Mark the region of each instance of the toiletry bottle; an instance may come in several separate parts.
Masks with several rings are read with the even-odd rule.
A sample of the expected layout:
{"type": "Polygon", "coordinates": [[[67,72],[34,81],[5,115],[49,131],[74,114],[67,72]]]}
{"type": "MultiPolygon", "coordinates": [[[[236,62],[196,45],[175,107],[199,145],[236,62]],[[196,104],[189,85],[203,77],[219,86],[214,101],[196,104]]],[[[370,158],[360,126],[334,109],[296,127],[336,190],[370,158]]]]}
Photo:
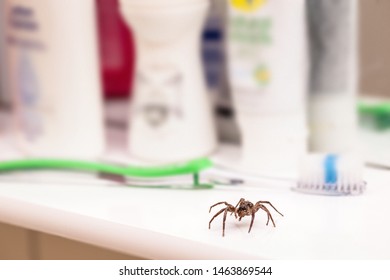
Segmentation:
{"type": "Polygon", "coordinates": [[[227,0],[212,0],[209,12],[203,32],[202,50],[203,56],[204,70],[207,82],[209,93],[211,96],[214,106],[214,111],[219,140],[224,143],[239,144],[240,138],[238,128],[234,116],[234,110],[227,77],[226,50],[226,46],[227,0]]]}
{"type": "Polygon", "coordinates": [[[141,159],[156,162],[175,162],[208,155],[216,148],[216,133],[212,118],[211,106],[204,79],[201,62],[201,32],[209,5],[209,0],[121,0],[121,9],[124,17],[133,30],[135,36],[137,57],[136,70],[136,78],[130,118],[129,140],[129,146],[131,154],[141,159]]]}
{"type": "Polygon", "coordinates": [[[358,38],[357,34],[358,22],[358,0],[307,0],[310,41],[311,67],[311,76],[308,113],[310,128],[310,148],[313,152],[334,153],[348,153],[358,151],[359,147],[357,136],[357,104],[358,82],[358,38]]]}
{"type": "Polygon", "coordinates": [[[227,46],[230,84],[242,139],[242,161],[239,167],[248,172],[269,175],[295,175],[298,171],[297,166],[302,156],[306,153],[307,145],[307,136],[305,106],[305,99],[307,91],[307,45],[305,17],[305,0],[229,0],[228,39],[227,46]]]}
{"type": "Polygon", "coordinates": [[[121,16],[119,9],[119,0],[97,0],[98,22],[100,52],[100,56],[104,93],[106,98],[124,98],[128,97],[131,91],[133,82],[134,74],[135,54],[133,37],[130,29],[121,16]]]}
{"type": "Polygon", "coordinates": [[[5,53],[4,26],[5,22],[4,17],[4,4],[2,0],[0,3],[0,105],[3,104],[9,103],[9,99],[7,94],[6,92],[6,88],[5,84],[7,80],[5,77],[5,60],[6,58],[5,53]]]}
{"type": "Polygon", "coordinates": [[[69,0],[65,1],[57,0],[4,0],[6,21],[5,33],[8,59],[7,68],[9,80],[9,87],[14,99],[16,112],[15,116],[17,145],[26,156],[87,158],[99,157],[104,147],[103,122],[98,57],[95,0],[69,0]]]}

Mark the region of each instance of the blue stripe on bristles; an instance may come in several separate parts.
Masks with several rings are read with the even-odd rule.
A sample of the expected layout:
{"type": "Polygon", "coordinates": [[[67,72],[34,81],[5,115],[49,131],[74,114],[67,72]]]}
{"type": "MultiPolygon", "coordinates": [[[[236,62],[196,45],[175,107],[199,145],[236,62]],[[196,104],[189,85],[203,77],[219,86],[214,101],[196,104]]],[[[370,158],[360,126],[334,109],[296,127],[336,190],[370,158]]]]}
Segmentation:
{"type": "Polygon", "coordinates": [[[325,183],[328,184],[336,184],[338,180],[338,176],[337,172],[336,163],[338,159],[339,158],[335,155],[330,154],[325,157],[324,163],[325,183]]]}

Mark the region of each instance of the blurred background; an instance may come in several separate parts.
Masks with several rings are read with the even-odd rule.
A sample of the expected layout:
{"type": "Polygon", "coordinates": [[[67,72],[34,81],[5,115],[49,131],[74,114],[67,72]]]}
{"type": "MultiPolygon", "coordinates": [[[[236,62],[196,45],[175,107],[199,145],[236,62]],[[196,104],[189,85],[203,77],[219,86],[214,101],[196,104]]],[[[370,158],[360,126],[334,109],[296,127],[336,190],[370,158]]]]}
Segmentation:
{"type": "Polygon", "coordinates": [[[390,4],[386,1],[378,1],[372,2],[364,1],[360,1],[361,9],[361,20],[360,27],[361,41],[360,39],[361,49],[361,63],[363,66],[361,69],[361,83],[360,81],[362,95],[371,95],[375,97],[389,97],[390,81],[386,77],[390,70],[389,56],[386,50],[387,50],[390,44],[388,33],[385,27],[389,24],[388,12],[390,8],[390,4]]]}
{"type": "MultiPolygon", "coordinates": [[[[258,0],[162,1],[158,4],[151,1],[111,0],[82,1],[18,0],[0,0],[0,159],[43,157],[91,159],[96,161],[133,162],[147,165],[183,162],[194,158],[221,156],[227,151],[237,150],[236,160],[224,162],[227,166],[255,174],[283,176],[295,173],[299,160],[307,153],[358,154],[367,164],[390,168],[390,35],[390,2],[386,0],[367,1],[337,0],[277,1],[258,0]]],[[[20,236],[25,241],[37,237],[39,233],[15,232],[20,230],[0,224],[0,235],[20,236]]],[[[31,248],[13,257],[32,258],[39,248],[31,248]]],[[[55,241],[50,237],[40,237],[49,242],[55,241]]]]}

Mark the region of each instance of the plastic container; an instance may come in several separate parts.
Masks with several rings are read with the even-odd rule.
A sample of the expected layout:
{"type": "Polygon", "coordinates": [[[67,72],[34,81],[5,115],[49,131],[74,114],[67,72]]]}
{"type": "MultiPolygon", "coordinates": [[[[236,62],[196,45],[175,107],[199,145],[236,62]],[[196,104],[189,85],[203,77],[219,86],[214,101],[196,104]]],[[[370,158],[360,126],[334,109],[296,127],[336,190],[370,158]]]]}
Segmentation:
{"type": "Polygon", "coordinates": [[[227,75],[226,46],[227,5],[228,1],[224,0],[213,0],[211,5],[203,32],[202,52],[203,56],[204,69],[208,87],[214,106],[214,111],[218,134],[220,141],[226,143],[239,144],[240,138],[238,127],[235,118],[233,103],[229,87],[227,75]]]}
{"type": "Polygon", "coordinates": [[[5,11],[8,20],[5,30],[7,38],[7,44],[9,87],[14,99],[16,112],[15,121],[16,127],[17,145],[25,155],[44,157],[48,156],[82,158],[92,158],[100,156],[104,148],[104,141],[101,88],[99,73],[96,19],[96,8],[94,0],[70,0],[64,1],[54,0],[5,0],[5,11]]]}
{"type": "Polygon", "coordinates": [[[130,118],[129,143],[130,153],[138,158],[154,162],[175,162],[208,155],[216,148],[216,134],[212,114],[210,99],[207,91],[201,64],[201,49],[200,42],[202,29],[209,4],[209,0],[162,0],[158,1],[130,0],[121,0],[121,9],[125,19],[133,29],[136,41],[137,60],[136,69],[136,80],[130,118]]]}
{"type": "Polygon", "coordinates": [[[135,60],[135,49],[132,32],[122,18],[119,9],[119,0],[97,0],[98,22],[101,67],[103,83],[103,88],[106,98],[128,98],[133,87],[135,60]]]}
{"type": "Polygon", "coordinates": [[[307,47],[305,5],[305,0],[242,1],[234,0],[229,2],[228,49],[228,57],[230,84],[242,139],[242,161],[240,165],[245,171],[258,174],[282,176],[298,173],[297,167],[300,160],[307,150],[306,106],[305,99],[307,91],[307,47]]]}
{"type": "Polygon", "coordinates": [[[310,149],[315,152],[330,153],[346,153],[355,152],[360,149],[357,134],[357,125],[358,121],[357,110],[358,78],[358,0],[335,1],[323,0],[307,0],[308,5],[311,63],[311,77],[309,101],[310,141],[310,149]]]}
{"type": "Polygon", "coordinates": [[[6,86],[5,84],[7,80],[5,77],[6,72],[5,69],[6,58],[5,51],[5,41],[4,30],[5,18],[3,6],[3,2],[1,2],[0,5],[0,104],[5,104],[9,103],[9,98],[6,92],[6,86]]]}

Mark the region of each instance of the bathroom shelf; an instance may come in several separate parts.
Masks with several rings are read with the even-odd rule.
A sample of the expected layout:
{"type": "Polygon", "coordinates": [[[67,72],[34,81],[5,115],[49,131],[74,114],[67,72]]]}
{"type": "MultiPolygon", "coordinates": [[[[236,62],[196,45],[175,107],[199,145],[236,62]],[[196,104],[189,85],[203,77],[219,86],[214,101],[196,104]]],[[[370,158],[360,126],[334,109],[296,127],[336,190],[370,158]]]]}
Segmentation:
{"type": "MultiPolygon", "coordinates": [[[[390,194],[390,171],[367,168],[365,177],[368,183],[367,191],[364,195],[353,197],[330,197],[306,195],[294,192],[285,187],[260,184],[256,186],[232,187],[223,187],[210,190],[175,190],[130,188],[97,177],[93,174],[54,172],[42,172],[16,173],[0,175],[0,222],[6,223],[102,247],[124,253],[150,259],[390,259],[390,222],[388,215],[390,208],[388,201],[390,194]],[[258,213],[251,234],[247,233],[251,219],[247,218],[239,222],[229,215],[226,224],[226,236],[222,238],[222,216],[215,219],[210,230],[207,225],[213,214],[208,212],[210,205],[220,201],[227,201],[234,204],[242,197],[252,201],[263,200],[270,200],[285,216],[273,215],[277,227],[267,226],[265,213],[258,213]]],[[[6,134],[0,134],[0,156],[7,159],[18,156],[10,145],[6,134]]],[[[229,153],[233,150],[222,149],[221,153],[229,153]]]]}

